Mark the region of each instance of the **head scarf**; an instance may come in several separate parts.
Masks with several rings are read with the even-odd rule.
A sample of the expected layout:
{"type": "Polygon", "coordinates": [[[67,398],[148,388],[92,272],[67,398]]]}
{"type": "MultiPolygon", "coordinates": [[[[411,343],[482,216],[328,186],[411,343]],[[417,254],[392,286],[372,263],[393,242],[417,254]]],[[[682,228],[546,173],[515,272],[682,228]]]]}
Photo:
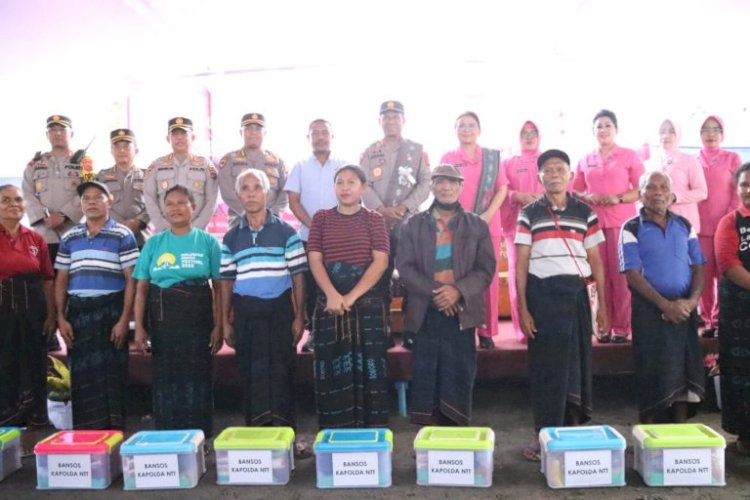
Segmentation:
{"type": "Polygon", "coordinates": [[[541,136],[539,131],[539,127],[532,120],[528,120],[523,123],[519,133],[519,138],[521,149],[521,155],[525,157],[531,157],[536,158],[540,153],[539,146],[541,143],[541,136]],[[537,143],[537,149],[532,150],[525,149],[524,144],[523,138],[520,134],[524,131],[522,130],[528,125],[532,125],[537,132],[539,141],[537,143]]]}
{"type": "MultiPolygon", "coordinates": [[[[717,155],[721,150],[720,146],[714,147],[707,147],[703,144],[701,151],[706,158],[710,159],[717,155]]],[[[704,119],[701,125],[702,128],[709,119],[713,119],[718,123],[722,130],[721,134],[722,136],[722,142],[724,137],[724,131],[725,129],[723,120],[719,117],[715,115],[710,115],[704,119]]]]}

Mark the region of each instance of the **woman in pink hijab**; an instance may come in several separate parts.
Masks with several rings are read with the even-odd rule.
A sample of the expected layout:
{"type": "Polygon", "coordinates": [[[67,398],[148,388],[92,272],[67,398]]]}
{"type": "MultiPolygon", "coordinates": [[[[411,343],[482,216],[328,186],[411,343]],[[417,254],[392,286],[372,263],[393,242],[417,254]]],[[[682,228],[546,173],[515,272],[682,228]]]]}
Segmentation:
{"type": "Polygon", "coordinates": [[[713,240],[719,220],[737,207],[739,203],[734,182],[734,174],[741,164],[740,157],[735,153],[720,148],[724,138],[724,123],[718,116],[712,115],[704,120],[700,130],[700,135],[703,146],[698,156],[706,181],[709,196],[698,205],[700,220],[699,243],[708,263],[704,266],[706,283],[704,290],[699,302],[699,308],[702,320],[705,324],[704,336],[713,336],[718,328],[718,309],[717,292],[718,266],[715,258],[713,240]]]}
{"type": "Polygon", "coordinates": [[[529,120],[524,123],[520,132],[521,153],[502,162],[502,169],[508,181],[508,193],[500,209],[501,213],[502,229],[508,263],[508,282],[511,307],[511,315],[513,330],[518,342],[526,343],[526,337],[521,330],[518,318],[515,279],[516,251],[514,242],[518,216],[521,208],[527,204],[543,196],[544,189],[538,178],[537,159],[540,154],[540,136],[538,128],[535,123],[529,120]]]}
{"type": "Polygon", "coordinates": [[[672,191],[675,199],[668,209],[674,213],[685,217],[690,223],[697,235],[700,231],[700,219],[697,204],[707,198],[707,187],[705,177],[700,164],[696,158],[679,150],[681,135],[681,128],[677,121],[670,119],[665,119],[661,124],[659,130],[659,139],[661,147],[661,153],[655,160],[655,168],[669,175],[672,181],[672,191]]]}
{"type": "Polygon", "coordinates": [[[616,142],[618,127],[616,115],[611,111],[604,109],[596,114],[593,120],[593,131],[599,147],[580,160],[573,184],[573,188],[577,196],[591,205],[594,209],[606,239],[599,248],[604,266],[608,314],[612,324],[612,334],[600,336],[599,342],[627,342],[631,331],[631,298],[626,279],[619,271],[618,241],[621,225],[636,214],[635,202],[639,197],[638,189],[640,176],[645,172],[643,164],[635,151],[618,146],[616,142]]]}
{"type": "MultiPolygon", "coordinates": [[[[462,191],[458,200],[465,210],[475,212],[488,224],[496,259],[499,263],[499,251],[502,232],[499,208],[505,199],[508,182],[503,171],[500,167],[500,151],[481,147],[478,143],[478,138],[481,133],[480,121],[476,113],[468,111],[460,114],[455,123],[455,131],[460,144],[459,148],[443,155],[441,162],[454,165],[462,172],[464,179],[462,191]]],[[[480,348],[489,349],[494,347],[493,337],[498,333],[499,280],[497,270],[486,294],[487,312],[486,327],[477,329],[480,348]]]]}

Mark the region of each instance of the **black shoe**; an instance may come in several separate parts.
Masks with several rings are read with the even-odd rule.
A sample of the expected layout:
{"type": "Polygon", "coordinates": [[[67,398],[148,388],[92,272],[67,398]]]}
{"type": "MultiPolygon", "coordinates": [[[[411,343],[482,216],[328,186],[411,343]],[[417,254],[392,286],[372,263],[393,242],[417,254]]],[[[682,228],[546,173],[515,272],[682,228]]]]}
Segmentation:
{"type": "Polygon", "coordinates": [[[701,336],[704,338],[712,338],[717,336],[717,329],[715,328],[707,328],[702,331],[701,336]]]}
{"type": "Polygon", "coordinates": [[[495,347],[494,341],[493,341],[492,337],[486,336],[480,336],[479,339],[479,345],[481,349],[494,349],[495,347]]]}
{"type": "Polygon", "coordinates": [[[402,343],[403,347],[411,351],[414,348],[415,342],[413,335],[411,332],[404,332],[402,339],[402,343]]]}

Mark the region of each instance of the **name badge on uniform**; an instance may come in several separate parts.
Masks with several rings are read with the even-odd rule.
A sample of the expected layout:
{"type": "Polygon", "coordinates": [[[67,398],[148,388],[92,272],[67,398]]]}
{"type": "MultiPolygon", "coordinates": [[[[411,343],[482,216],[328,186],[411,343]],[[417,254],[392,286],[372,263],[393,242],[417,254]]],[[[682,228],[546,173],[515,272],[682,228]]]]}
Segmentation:
{"type": "Polygon", "coordinates": [[[374,178],[378,178],[382,176],[383,172],[383,170],[381,167],[377,167],[373,169],[372,172],[374,178]]]}
{"type": "Polygon", "coordinates": [[[202,184],[201,185],[201,181],[197,180],[193,182],[193,184],[196,189],[200,189],[202,184]]]}
{"type": "Polygon", "coordinates": [[[40,181],[37,181],[35,184],[35,188],[36,192],[40,192],[44,190],[44,183],[40,181]]]}

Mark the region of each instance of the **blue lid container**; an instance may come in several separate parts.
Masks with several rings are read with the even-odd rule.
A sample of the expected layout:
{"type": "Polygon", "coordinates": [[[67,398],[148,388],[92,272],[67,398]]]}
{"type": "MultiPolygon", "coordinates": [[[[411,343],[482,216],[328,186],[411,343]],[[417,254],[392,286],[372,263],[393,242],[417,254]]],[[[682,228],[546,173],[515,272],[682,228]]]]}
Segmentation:
{"type": "Polygon", "coordinates": [[[545,428],[541,430],[540,435],[546,443],[546,447],[547,451],[558,452],[582,450],[611,449],[626,449],[626,442],[623,436],[613,428],[607,425],[600,426],[576,427],[555,427],[545,428]]]}
{"type": "Polygon", "coordinates": [[[204,433],[200,430],[172,430],[168,431],[141,431],[130,437],[122,446],[120,452],[122,454],[151,454],[174,453],[195,453],[204,440],[204,433]]]}
{"type": "Polygon", "coordinates": [[[374,428],[370,429],[325,429],[319,432],[314,443],[314,451],[317,453],[338,452],[377,451],[392,451],[393,447],[393,437],[392,433],[389,429],[381,428],[374,428]]]}

